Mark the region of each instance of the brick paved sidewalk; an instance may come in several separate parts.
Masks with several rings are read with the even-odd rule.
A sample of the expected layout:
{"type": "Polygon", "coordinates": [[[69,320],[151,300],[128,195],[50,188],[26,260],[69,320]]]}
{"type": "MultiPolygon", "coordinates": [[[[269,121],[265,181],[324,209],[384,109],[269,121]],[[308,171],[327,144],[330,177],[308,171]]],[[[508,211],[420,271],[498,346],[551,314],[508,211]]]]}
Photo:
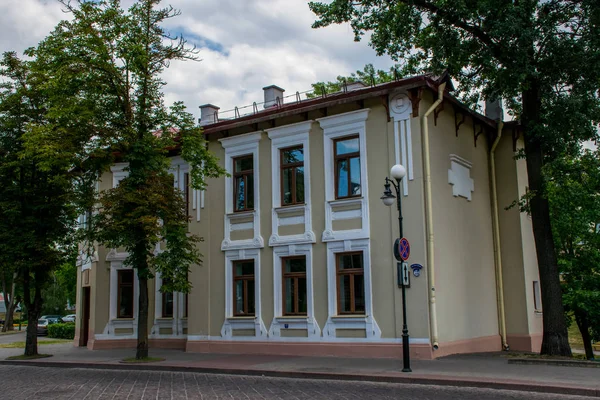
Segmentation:
{"type": "MultiPolygon", "coordinates": [[[[146,364],[120,364],[123,358],[135,356],[135,349],[101,350],[92,351],[67,344],[41,346],[39,352],[53,354],[52,358],[17,362],[43,366],[125,369],[143,369],[148,370],[204,372],[326,379],[358,380],[407,383],[420,383],[459,386],[482,387],[583,395],[600,397],[600,368],[571,367],[546,365],[508,365],[506,356],[500,353],[450,356],[435,360],[411,360],[412,373],[402,373],[402,359],[374,359],[252,355],[187,353],[179,350],[151,349],[150,356],[163,357],[165,361],[146,364]]],[[[12,355],[22,354],[22,349],[0,349],[0,360],[12,355]]],[[[0,361],[3,364],[14,362],[0,361]]]]}

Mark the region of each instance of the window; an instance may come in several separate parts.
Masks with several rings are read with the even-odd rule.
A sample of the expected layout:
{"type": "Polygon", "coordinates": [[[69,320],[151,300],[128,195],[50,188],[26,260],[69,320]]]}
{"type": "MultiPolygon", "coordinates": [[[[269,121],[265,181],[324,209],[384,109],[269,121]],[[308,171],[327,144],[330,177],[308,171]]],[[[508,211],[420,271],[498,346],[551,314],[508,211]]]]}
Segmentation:
{"type": "Polygon", "coordinates": [[[131,269],[127,270],[118,270],[118,296],[117,303],[118,305],[117,318],[133,318],[134,292],[133,288],[134,278],[134,271],[131,269]]]}
{"type": "Polygon", "coordinates": [[[244,260],[242,261],[233,261],[233,282],[234,288],[233,292],[234,298],[234,316],[255,316],[255,285],[254,264],[254,260],[244,260]]]}
{"type": "Polygon", "coordinates": [[[534,310],[538,312],[542,312],[542,305],[540,287],[539,281],[533,281],[533,285],[534,305],[534,310]]]}
{"type": "Polygon", "coordinates": [[[190,200],[189,173],[184,173],[184,198],[185,204],[186,216],[189,216],[189,206],[190,200]]]}
{"type": "Polygon", "coordinates": [[[338,314],[365,314],[365,293],[364,280],[363,257],[362,252],[352,252],[350,253],[341,253],[336,255],[337,275],[338,314]]]}
{"type": "Polygon", "coordinates": [[[281,206],[299,204],[303,204],[305,200],[304,191],[304,154],[302,146],[292,147],[293,148],[282,149],[280,153],[281,155],[280,165],[281,171],[281,206]]]}
{"type": "MultiPolygon", "coordinates": [[[[162,317],[165,318],[172,318],[173,316],[173,306],[174,296],[173,292],[162,292],[162,317]]],[[[163,279],[163,286],[169,284],[169,282],[167,279],[163,279]]]]}
{"type": "Polygon", "coordinates": [[[353,136],[334,140],[335,183],[335,195],[336,199],[361,196],[361,180],[359,136],[353,136]]]}
{"type": "Polygon", "coordinates": [[[254,188],[253,165],[253,154],[232,159],[234,168],[233,174],[234,194],[234,211],[246,211],[254,209],[254,188]]]}
{"type": "Polygon", "coordinates": [[[290,257],[282,258],[283,295],[283,315],[307,315],[307,290],[306,267],[306,256],[290,257]]]}

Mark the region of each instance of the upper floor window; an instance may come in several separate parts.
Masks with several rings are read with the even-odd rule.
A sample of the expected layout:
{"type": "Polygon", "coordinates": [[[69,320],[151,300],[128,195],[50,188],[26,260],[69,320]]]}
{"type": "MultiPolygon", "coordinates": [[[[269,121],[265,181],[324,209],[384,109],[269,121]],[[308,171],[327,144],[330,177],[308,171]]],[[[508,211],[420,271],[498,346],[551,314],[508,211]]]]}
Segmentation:
{"type": "Polygon", "coordinates": [[[130,269],[118,271],[118,281],[117,318],[133,318],[134,298],[134,271],[130,269]]]}
{"type": "Polygon", "coordinates": [[[351,252],[349,253],[340,253],[336,255],[337,271],[337,280],[338,314],[365,314],[365,294],[364,277],[363,256],[363,252],[351,252]]]}
{"type": "Polygon", "coordinates": [[[302,204],[305,202],[304,189],[304,155],[303,146],[297,146],[291,148],[281,149],[281,160],[280,164],[281,172],[281,206],[287,205],[302,204]]]}
{"type": "Polygon", "coordinates": [[[254,264],[254,260],[241,260],[233,262],[233,284],[234,288],[233,292],[234,298],[234,316],[255,316],[255,285],[254,264]]]}
{"type": "Polygon", "coordinates": [[[245,155],[247,156],[238,157],[233,159],[233,180],[234,188],[233,192],[234,196],[234,211],[246,211],[254,209],[254,186],[253,155],[245,155]]]}
{"type": "Polygon", "coordinates": [[[190,195],[190,186],[189,173],[184,173],[184,198],[185,204],[186,216],[189,216],[190,212],[189,213],[190,195]]]}
{"type": "Polygon", "coordinates": [[[290,257],[282,258],[283,295],[283,315],[307,315],[307,287],[306,264],[306,256],[294,256],[290,257]]]}
{"type": "Polygon", "coordinates": [[[361,196],[361,178],[360,157],[359,136],[352,136],[334,140],[335,185],[335,195],[336,199],[361,196]]]}

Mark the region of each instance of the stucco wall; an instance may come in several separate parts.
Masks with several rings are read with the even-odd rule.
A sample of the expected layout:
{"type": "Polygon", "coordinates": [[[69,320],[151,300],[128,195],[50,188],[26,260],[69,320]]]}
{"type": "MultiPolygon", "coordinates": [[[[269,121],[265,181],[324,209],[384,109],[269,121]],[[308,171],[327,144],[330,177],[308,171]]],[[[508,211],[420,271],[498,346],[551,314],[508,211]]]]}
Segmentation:
{"type": "MultiPolygon", "coordinates": [[[[390,207],[384,206],[380,199],[384,189],[384,178],[390,174],[390,169],[396,162],[394,135],[394,119],[387,123],[386,110],[380,105],[372,105],[367,126],[367,142],[369,189],[371,236],[371,249],[373,284],[373,300],[375,317],[382,331],[382,338],[400,338],[402,333],[402,309],[401,290],[397,285],[396,261],[393,255],[393,242],[399,235],[398,212],[395,204],[390,207]]],[[[411,254],[408,265],[417,263],[425,266],[425,232],[423,190],[423,178],[421,158],[421,142],[419,137],[420,123],[418,118],[411,118],[413,165],[414,163],[414,180],[408,180],[408,195],[401,198],[404,236],[411,242],[411,254]]],[[[420,278],[411,277],[411,288],[406,290],[407,299],[407,321],[411,338],[429,338],[427,284],[426,271],[422,271],[420,278]]]]}
{"type": "MultiPolygon", "coordinates": [[[[480,135],[475,147],[472,120],[468,116],[456,137],[454,113],[451,106],[447,104],[435,123],[433,112],[429,118],[429,125],[432,184],[433,222],[435,250],[436,300],[439,337],[440,343],[472,338],[498,335],[498,325],[495,286],[490,188],[488,168],[488,145],[485,134],[480,135]],[[471,201],[453,195],[453,187],[449,183],[448,171],[451,165],[450,154],[457,155],[471,162],[470,177],[475,183],[471,201]]],[[[426,92],[420,106],[423,113],[432,103],[432,93],[426,92]]]]}

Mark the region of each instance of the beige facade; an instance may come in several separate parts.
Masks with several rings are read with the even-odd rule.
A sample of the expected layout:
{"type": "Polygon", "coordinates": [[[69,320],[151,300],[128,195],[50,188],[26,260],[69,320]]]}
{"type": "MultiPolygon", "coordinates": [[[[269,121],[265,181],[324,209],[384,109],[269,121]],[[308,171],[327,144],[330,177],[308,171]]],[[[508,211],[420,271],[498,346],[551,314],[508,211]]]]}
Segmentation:
{"type": "MultiPolygon", "coordinates": [[[[176,293],[167,299],[160,292],[160,275],[149,282],[151,346],[178,347],[191,352],[227,352],[395,357],[401,354],[402,306],[392,242],[399,236],[396,207],[385,207],[380,200],[391,165],[402,163],[408,171],[401,185],[404,235],[411,243],[410,263],[420,274],[411,274],[406,301],[412,355],[426,359],[459,352],[500,350],[502,343],[495,273],[492,196],[489,167],[491,143],[496,139],[496,123],[463,107],[447,92],[444,101],[428,118],[427,131],[421,118],[437,98],[437,81],[429,77],[419,77],[312,100],[276,106],[246,117],[204,125],[210,149],[233,176],[209,180],[206,192],[190,191],[190,231],[204,237],[198,244],[204,263],[192,266],[189,277],[193,290],[187,295],[176,293]],[[283,190],[284,153],[292,149],[303,158],[296,176],[294,192],[283,190]],[[427,189],[423,135],[429,138],[432,213],[428,215],[426,204],[427,189]],[[428,265],[427,240],[433,240],[435,265],[428,265]],[[247,176],[236,167],[242,158],[253,172],[247,176]],[[298,260],[299,275],[290,272],[293,260],[298,260]],[[431,287],[428,269],[433,268],[436,285],[431,287]],[[427,218],[433,218],[433,232],[427,232],[427,218]],[[432,332],[437,332],[436,349],[432,332]],[[251,184],[254,196],[247,195],[251,184]],[[245,204],[253,196],[253,204],[245,204]]],[[[525,192],[526,171],[522,163],[513,159],[513,134],[505,132],[496,151],[501,248],[508,343],[517,348],[532,348],[542,326],[534,305],[533,281],[537,281],[536,260],[529,217],[503,208],[525,192]]],[[[79,260],[76,344],[96,348],[135,346],[137,300],[133,300],[133,316],[125,318],[119,293],[132,293],[137,298],[136,279],[132,287],[122,284],[125,253],[100,247],[94,257],[79,260]]],[[[183,190],[189,166],[177,156],[171,164],[176,186],[183,190]]],[[[100,180],[100,191],[113,186],[124,176],[123,165],[116,165],[100,180]]]]}

